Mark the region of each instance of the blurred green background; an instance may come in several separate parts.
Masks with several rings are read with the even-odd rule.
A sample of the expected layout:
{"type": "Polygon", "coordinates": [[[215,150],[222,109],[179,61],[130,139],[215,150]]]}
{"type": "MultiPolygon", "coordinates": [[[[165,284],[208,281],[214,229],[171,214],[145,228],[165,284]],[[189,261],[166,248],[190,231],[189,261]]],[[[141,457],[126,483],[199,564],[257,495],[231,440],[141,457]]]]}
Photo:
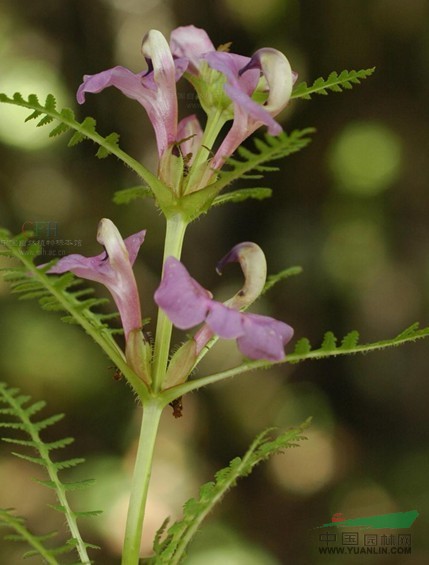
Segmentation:
{"type": "MultiPolygon", "coordinates": [[[[308,149],[281,163],[281,172],[268,175],[264,184],[274,189],[272,200],[218,208],[190,227],[183,257],[193,275],[218,296],[227,296],[240,287],[240,273],[232,268],[219,281],[213,266],[237,241],[254,240],[266,251],[270,273],[292,265],[302,265],[304,273],[277,286],[258,306],[258,310],[284,320],[317,345],[327,329],[339,336],[358,328],[363,342],[392,337],[418,319],[427,326],[429,314],[429,201],[428,184],[429,0],[222,0],[181,2],[173,0],[3,0],[0,7],[0,91],[57,95],[59,106],[72,106],[80,116],[94,115],[101,133],[120,132],[122,147],[154,170],[157,164],[154,137],[143,108],[112,89],[88,98],[85,106],[76,108],[74,94],[83,76],[120,64],[139,72],[145,66],[139,50],[142,35],[153,27],[168,35],[174,27],[191,23],[207,29],[215,45],[233,41],[233,51],[248,55],[264,45],[284,51],[302,80],[312,81],[335,70],[378,67],[375,75],[350,92],[290,103],[282,118],[286,130],[314,125],[318,131],[308,149]]],[[[163,419],[152,480],[144,548],[149,553],[151,536],[167,515],[179,516],[182,503],[231,458],[244,452],[256,433],[269,426],[288,427],[314,416],[307,442],[260,467],[228,495],[222,506],[211,516],[190,550],[188,564],[245,565],[344,563],[344,557],[319,556],[317,526],[329,521],[334,512],[354,517],[417,509],[421,514],[412,530],[412,555],[400,557],[365,556],[365,563],[429,563],[429,488],[428,344],[424,342],[374,354],[312,362],[243,376],[184,398],[184,418],[176,420],[167,412],[163,419]]],[[[49,413],[68,413],[51,437],[75,436],[78,440],[67,452],[88,458],[79,475],[97,478],[96,486],[76,499],[78,509],[103,509],[103,515],[84,524],[87,539],[105,548],[94,556],[98,564],[118,563],[140,412],[124,382],[115,382],[109,362],[80,329],[60,323],[58,315],[43,312],[36,303],[17,301],[0,282],[0,378],[49,403],[49,413]]],[[[164,222],[150,200],[119,207],[112,203],[113,192],[139,183],[114,157],[99,161],[90,142],[68,149],[65,136],[49,140],[46,130],[23,123],[24,110],[0,107],[0,224],[17,233],[25,222],[54,221],[58,238],[76,242],[73,248],[56,247],[58,252],[99,253],[95,237],[98,219],[110,216],[125,236],[143,228],[149,230],[136,266],[144,316],[154,316],[152,296],[159,279],[164,222]]],[[[14,506],[37,533],[63,527],[63,517],[47,510],[52,494],[30,480],[39,470],[10,456],[4,445],[0,447],[0,507],[14,506]]],[[[221,343],[203,371],[219,370],[240,360],[233,343],[221,343]]],[[[22,548],[0,542],[0,563],[21,564],[22,548]]],[[[199,110],[182,94],[182,115],[199,110]]],[[[189,92],[182,81],[178,93],[189,92]]]]}

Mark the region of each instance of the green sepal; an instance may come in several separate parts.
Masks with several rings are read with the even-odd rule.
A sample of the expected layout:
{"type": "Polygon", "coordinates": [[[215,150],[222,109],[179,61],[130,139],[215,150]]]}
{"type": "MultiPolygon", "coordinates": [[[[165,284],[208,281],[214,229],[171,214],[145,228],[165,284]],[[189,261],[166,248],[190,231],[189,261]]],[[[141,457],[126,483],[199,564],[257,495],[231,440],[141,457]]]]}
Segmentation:
{"type": "Polygon", "coordinates": [[[127,363],[146,385],[150,386],[152,381],[151,374],[151,369],[152,349],[149,343],[144,339],[142,331],[139,328],[134,330],[130,331],[127,337],[126,350],[126,357],[127,363]]]}
{"type": "Polygon", "coordinates": [[[191,339],[180,347],[174,354],[169,364],[163,385],[163,389],[170,388],[186,381],[194,365],[197,358],[196,347],[196,343],[194,339],[191,339]]]}

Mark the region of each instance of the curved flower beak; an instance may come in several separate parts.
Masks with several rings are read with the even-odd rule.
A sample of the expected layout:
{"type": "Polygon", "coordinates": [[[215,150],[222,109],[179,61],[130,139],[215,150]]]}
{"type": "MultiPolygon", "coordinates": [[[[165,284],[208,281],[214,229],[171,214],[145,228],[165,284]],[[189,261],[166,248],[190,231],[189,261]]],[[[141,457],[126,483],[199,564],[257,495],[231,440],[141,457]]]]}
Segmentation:
{"type": "Polygon", "coordinates": [[[167,42],[163,35],[157,30],[151,30],[145,36],[142,43],[142,52],[148,63],[148,70],[135,74],[128,69],[118,66],[94,75],[85,75],[84,80],[77,91],[77,100],[81,105],[85,100],[85,93],[98,93],[110,86],[114,86],[127,96],[138,101],[146,110],[154,128],[156,137],[159,155],[161,156],[169,145],[176,141],[178,112],[176,86],[176,81],[181,77],[187,66],[187,61],[183,59],[174,60],[167,42]]]}
{"type": "Polygon", "coordinates": [[[111,294],[119,311],[126,339],[132,330],[141,329],[141,313],[139,297],[136,282],[132,268],[140,247],[144,240],[146,230],[141,231],[123,240],[118,230],[110,219],[102,219],[98,225],[97,240],[104,247],[105,251],[99,255],[92,257],[85,257],[76,253],[62,258],[47,273],[52,274],[59,274],[69,271],[82,278],[99,282],[106,286],[111,294]]]}
{"type": "Polygon", "coordinates": [[[170,38],[171,51],[175,57],[183,57],[189,60],[188,71],[193,74],[198,74],[203,54],[216,50],[214,46],[205,30],[191,25],[179,27],[172,31],[170,38]]]}
{"type": "Polygon", "coordinates": [[[289,61],[282,52],[272,48],[262,48],[255,52],[247,66],[240,71],[241,76],[249,69],[259,69],[266,83],[266,87],[268,91],[268,96],[263,108],[272,116],[276,116],[279,112],[285,108],[291,96],[293,85],[296,80],[297,76],[292,70],[289,61]]]}
{"type": "Polygon", "coordinates": [[[238,262],[242,270],[245,280],[243,287],[236,295],[227,301],[226,305],[237,310],[240,310],[250,305],[259,297],[263,290],[266,281],[267,271],[267,265],[265,256],[261,248],[256,244],[252,242],[244,242],[233,247],[218,263],[215,270],[221,275],[225,265],[232,262],[238,262]]]}
{"type": "Polygon", "coordinates": [[[244,140],[262,125],[266,125],[270,135],[279,135],[283,128],[273,119],[288,103],[296,76],[292,71],[287,58],[279,51],[269,48],[264,48],[259,50],[237,70],[237,55],[216,52],[207,54],[205,57],[209,65],[223,73],[226,77],[227,81],[224,87],[225,92],[234,104],[234,120],[231,128],[218,150],[212,162],[212,166],[216,169],[221,167],[227,159],[244,140]],[[259,103],[258,99],[262,99],[264,103],[259,103]]]}

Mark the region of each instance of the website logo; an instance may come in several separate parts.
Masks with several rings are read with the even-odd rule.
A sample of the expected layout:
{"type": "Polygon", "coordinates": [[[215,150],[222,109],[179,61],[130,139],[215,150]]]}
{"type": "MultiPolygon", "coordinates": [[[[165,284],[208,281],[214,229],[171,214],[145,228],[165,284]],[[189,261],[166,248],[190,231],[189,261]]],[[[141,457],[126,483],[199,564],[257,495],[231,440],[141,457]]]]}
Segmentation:
{"type": "Polygon", "coordinates": [[[325,530],[318,533],[319,554],[332,555],[408,555],[412,554],[411,533],[402,531],[410,529],[420,514],[416,509],[411,511],[401,512],[347,519],[339,512],[333,515],[330,522],[317,527],[316,530],[325,530]]]}

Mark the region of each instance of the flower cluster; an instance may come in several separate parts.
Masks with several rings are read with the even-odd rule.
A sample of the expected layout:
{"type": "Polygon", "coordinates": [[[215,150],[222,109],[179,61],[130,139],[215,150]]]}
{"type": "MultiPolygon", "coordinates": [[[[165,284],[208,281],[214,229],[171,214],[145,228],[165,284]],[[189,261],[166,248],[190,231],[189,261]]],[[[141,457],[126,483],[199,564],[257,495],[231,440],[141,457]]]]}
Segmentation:
{"type": "Polygon", "coordinates": [[[77,93],[78,103],[84,103],[86,93],[98,93],[110,86],[114,86],[127,96],[138,101],[146,110],[154,128],[158,147],[160,178],[175,192],[192,192],[208,184],[217,170],[244,140],[262,125],[266,125],[271,135],[278,135],[282,128],[274,119],[287,104],[297,75],[293,72],[287,59],[280,51],[270,48],[262,48],[249,57],[216,49],[205,31],[193,26],[182,26],[171,32],[170,45],[159,31],[152,30],[147,33],[142,42],[142,53],[147,62],[148,69],[137,74],[119,65],[94,75],[86,75],[77,93]],[[198,94],[201,105],[208,117],[204,132],[196,115],[192,114],[178,122],[178,108],[176,82],[183,76],[192,84],[198,94]],[[232,126],[211,159],[211,151],[221,129],[226,122],[233,120],[232,126]],[[183,167],[191,167],[192,182],[178,188],[177,178],[183,179],[183,167]]]}
{"type": "MultiPolygon", "coordinates": [[[[147,63],[147,69],[137,74],[119,65],[94,75],[86,75],[77,92],[77,101],[83,104],[87,93],[98,93],[111,85],[138,102],[145,108],[154,128],[159,157],[158,176],[168,193],[177,199],[208,186],[215,180],[217,172],[242,142],[260,126],[265,125],[271,135],[280,135],[281,127],[275,118],[288,103],[296,76],[285,56],[275,49],[261,48],[249,58],[230,52],[224,47],[216,49],[205,31],[190,25],[173,30],[169,43],[159,31],[150,30],[142,41],[142,53],[147,63]],[[196,90],[201,105],[207,116],[204,129],[194,113],[178,121],[178,100],[176,83],[183,75],[196,90]],[[229,120],[233,123],[222,141],[217,139],[221,129],[229,120]]],[[[176,353],[170,363],[164,385],[185,381],[205,347],[214,336],[236,340],[240,353],[253,360],[280,361],[284,359],[284,347],[294,334],[291,327],[270,317],[249,313],[245,311],[262,293],[266,279],[266,261],[262,251],[255,243],[247,242],[235,246],[218,264],[219,273],[228,262],[239,261],[245,280],[243,288],[226,303],[219,302],[193,278],[176,256],[168,256],[164,264],[162,279],[154,297],[156,303],[173,325],[185,330],[200,326],[196,332],[176,353]]],[[[159,385],[157,359],[152,360],[152,348],[142,331],[141,312],[137,286],[132,267],[145,235],[144,230],[123,240],[118,230],[110,220],[102,219],[99,225],[97,238],[105,252],[92,258],[74,254],[62,259],[47,272],[55,274],[70,271],[78,276],[104,284],[110,291],[120,313],[126,341],[126,358],[129,365],[149,386],[152,382],[151,371],[154,364],[154,384],[159,385]]]]}
{"type": "MultiPolygon", "coordinates": [[[[281,361],[284,357],[284,347],[293,336],[293,329],[288,325],[270,317],[243,312],[262,292],[266,278],[266,262],[262,250],[255,243],[245,242],[234,247],[218,264],[218,273],[228,262],[239,261],[245,277],[245,284],[237,294],[224,304],[214,300],[211,294],[192,278],[183,264],[173,257],[168,257],[165,262],[162,280],[154,295],[155,301],[175,326],[181,329],[189,329],[205,322],[192,339],[195,346],[193,350],[195,358],[214,335],[227,339],[236,339],[239,350],[249,359],[264,359],[270,361],[281,361]]],[[[94,257],[87,257],[77,254],[70,255],[59,260],[57,264],[49,269],[49,274],[59,274],[69,271],[80,277],[104,284],[111,293],[119,311],[126,339],[128,363],[144,381],[150,384],[150,348],[141,331],[141,312],[136,280],[132,268],[145,235],[145,231],[141,231],[123,240],[118,230],[111,220],[101,219],[96,239],[104,248],[104,252],[94,257]]]]}

